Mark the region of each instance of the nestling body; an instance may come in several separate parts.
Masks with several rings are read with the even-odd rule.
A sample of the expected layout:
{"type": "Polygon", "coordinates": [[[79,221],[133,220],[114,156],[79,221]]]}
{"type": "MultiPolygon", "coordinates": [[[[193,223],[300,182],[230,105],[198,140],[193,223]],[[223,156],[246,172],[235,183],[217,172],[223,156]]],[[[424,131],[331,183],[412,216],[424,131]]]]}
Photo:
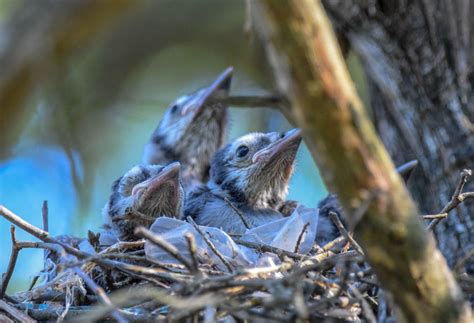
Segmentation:
{"type": "Polygon", "coordinates": [[[217,227],[231,233],[243,233],[247,228],[246,224],[254,227],[285,216],[278,210],[285,206],[285,201],[288,191],[288,186],[293,170],[296,153],[301,141],[301,132],[297,128],[287,133],[253,133],[239,138],[217,152],[212,161],[210,172],[211,176],[208,184],[198,188],[191,193],[185,204],[185,214],[193,217],[198,224],[217,227]],[[239,213],[244,216],[244,220],[240,218],[239,213]]]}

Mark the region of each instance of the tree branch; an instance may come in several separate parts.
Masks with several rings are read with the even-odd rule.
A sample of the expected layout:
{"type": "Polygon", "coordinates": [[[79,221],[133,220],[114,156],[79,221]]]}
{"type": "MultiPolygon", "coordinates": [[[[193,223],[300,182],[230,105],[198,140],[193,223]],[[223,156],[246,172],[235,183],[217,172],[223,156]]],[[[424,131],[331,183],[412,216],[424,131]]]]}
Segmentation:
{"type": "Polygon", "coordinates": [[[338,195],[350,220],[355,210],[370,196],[374,196],[365,213],[355,228],[355,234],[382,285],[392,293],[406,320],[412,322],[434,322],[442,318],[446,321],[470,321],[470,311],[444,259],[436,248],[433,237],[427,235],[418,216],[418,212],[391,160],[370,122],[350,77],[329,21],[320,2],[315,0],[285,1],[264,0],[257,3],[254,12],[254,23],[263,41],[268,59],[273,69],[278,89],[282,95],[288,99],[292,107],[290,113],[295,124],[302,129],[305,140],[329,188],[338,195]]]}
{"type": "MultiPolygon", "coordinates": [[[[472,171],[465,169],[461,173],[461,178],[450,200],[446,206],[438,214],[446,214],[446,218],[448,213],[455,208],[465,200],[474,197],[474,192],[461,193],[470,176],[472,176],[472,171]]],[[[444,218],[442,217],[438,217],[433,219],[428,226],[428,230],[433,230],[436,225],[444,218]]]]}
{"type": "Polygon", "coordinates": [[[194,221],[189,215],[186,219],[195,229],[198,232],[209,247],[214,253],[222,262],[228,270],[228,271],[232,273],[234,271],[232,266],[231,264],[222,254],[215,246],[212,242],[206,235],[203,231],[194,221]]]}
{"type": "Polygon", "coordinates": [[[364,253],[362,249],[358,243],[356,242],[352,236],[346,229],[336,213],[331,211],[329,213],[331,219],[334,223],[343,237],[347,238],[345,239],[350,242],[354,248],[359,254],[364,255],[364,253]]]}
{"type": "Polygon", "coordinates": [[[158,236],[153,234],[152,232],[144,227],[137,227],[135,230],[135,235],[146,239],[162,249],[186,267],[190,273],[194,273],[194,268],[192,264],[183,256],[182,256],[180,252],[175,246],[171,244],[167,241],[158,236]]]}

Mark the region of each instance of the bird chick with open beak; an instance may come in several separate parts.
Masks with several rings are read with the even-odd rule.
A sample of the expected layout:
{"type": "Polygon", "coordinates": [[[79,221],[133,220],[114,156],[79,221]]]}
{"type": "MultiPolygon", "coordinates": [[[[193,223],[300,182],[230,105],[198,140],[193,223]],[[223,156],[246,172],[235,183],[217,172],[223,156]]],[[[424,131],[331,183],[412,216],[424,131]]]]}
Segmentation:
{"type": "Polygon", "coordinates": [[[191,94],[180,97],[169,106],[165,113],[163,118],[151,136],[150,141],[146,144],[143,155],[143,163],[148,164],[167,164],[178,160],[182,166],[182,172],[183,184],[186,190],[193,185],[207,182],[211,158],[224,142],[227,128],[228,110],[227,106],[218,99],[228,96],[232,78],[233,68],[229,67],[209,86],[191,94]]]}
{"type": "Polygon", "coordinates": [[[212,161],[210,173],[210,180],[207,186],[201,186],[191,192],[185,203],[185,215],[193,217],[198,224],[220,228],[230,233],[243,233],[249,227],[255,227],[283,217],[278,210],[284,205],[288,190],[289,182],[293,172],[296,153],[302,139],[301,132],[298,128],[285,133],[252,133],[239,138],[217,152],[212,161]]]}
{"type": "Polygon", "coordinates": [[[112,193],[108,201],[103,210],[103,214],[107,229],[111,229],[118,239],[122,241],[129,241],[139,239],[134,234],[134,229],[139,226],[149,227],[154,222],[157,217],[165,216],[178,218],[182,216],[184,193],[180,177],[180,163],[175,162],[166,166],[153,165],[135,166],[125,174],[114,182],[112,186],[112,193]]]}

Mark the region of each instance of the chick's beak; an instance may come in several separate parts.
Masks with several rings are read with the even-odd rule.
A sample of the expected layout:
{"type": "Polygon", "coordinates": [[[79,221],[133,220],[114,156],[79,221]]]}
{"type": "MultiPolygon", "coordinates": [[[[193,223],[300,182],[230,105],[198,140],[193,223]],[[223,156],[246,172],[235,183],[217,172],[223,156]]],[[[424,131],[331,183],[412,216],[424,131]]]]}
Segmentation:
{"type": "Polygon", "coordinates": [[[139,192],[143,191],[142,197],[145,198],[151,196],[166,184],[170,184],[174,187],[178,187],[180,178],[180,168],[181,166],[179,162],[175,162],[165,167],[159,174],[145,181],[134,186],[132,190],[132,196],[136,197],[139,192]]]}
{"type": "Polygon", "coordinates": [[[253,163],[267,163],[282,156],[289,154],[295,154],[302,140],[302,134],[300,129],[292,129],[286,133],[284,137],[276,141],[265,148],[255,153],[252,159],[253,163]]]}
{"type": "Polygon", "coordinates": [[[183,108],[182,113],[184,115],[192,111],[194,112],[194,118],[198,116],[201,112],[205,110],[207,105],[211,99],[226,97],[229,93],[230,88],[233,74],[233,67],[229,67],[223,71],[211,85],[201,91],[197,97],[185,107],[183,108]]]}
{"type": "Polygon", "coordinates": [[[209,98],[221,95],[228,95],[230,88],[233,75],[233,67],[229,67],[223,71],[209,87],[207,87],[201,97],[203,103],[209,99],[209,98]]]}

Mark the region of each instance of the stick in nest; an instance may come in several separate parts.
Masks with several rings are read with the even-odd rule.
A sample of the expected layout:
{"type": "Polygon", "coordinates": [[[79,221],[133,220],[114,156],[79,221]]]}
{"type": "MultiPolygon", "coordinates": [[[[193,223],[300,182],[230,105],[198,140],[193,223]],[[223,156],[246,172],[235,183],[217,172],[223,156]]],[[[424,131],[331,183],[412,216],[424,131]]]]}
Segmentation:
{"type": "Polygon", "coordinates": [[[285,256],[289,257],[293,259],[302,260],[308,257],[304,255],[294,252],[289,251],[279,248],[271,246],[266,244],[254,242],[247,241],[240,239],[234,239],[234,241],[238,244],[254,249],[261,252],[268,252],[276,254],[279,258],[283,258],[285,256]]]}
{"type": "Polygon", "coordinates": [[[16,228],[12,225],[10,230],[11,234],[12,247],[11,254],[7,270],[2,280],[2,283],[0,293],[0,298],[1,300],[4,296],[15,267],[19,252],[19,250],[16,244],[15,229],[16,228]]]}
{"type": "Polygon", "coordinates": [[[321,250],[321,251],[317,253],[323,253],[329,251],[339,244],[347,240],[344,236],[340,236],[336,238],[320,248],[321,250]]]}
{"type": "Polygon", "coordinates": [[[185,235],[186,241],[187,239],[188,249],[192,260],[193,272],[195,273],[199,272],[199,265],[197,257],[197,250],[196,243],[195,239],[193,235],[189,233],[186,233],[185,235]]]}
{"type": "Polygon", "coordinates": [[[246,228],[247,229],[251,229],[251,225],[248,222],[244,214],[236,207],[234,205],[227,197],[223,197],[215,194],[213,194],[216,198],[221,199],[236,213],[246,228]]]}
{"type": "Polygon", "coordinates": [[[103,289],[99,286],[86,274],[79,268],[75,267],[73,270],[87,285],[98,297],[104,305],[110,306],[113,308],[111,313],[115,320],[120,323],[124,323],[129,322],[123,318],[119,311],[112,302],[103,289]]]}
{"type": "Polygon", "coordinates": [[[118,270],[130,276],[152,282],[159,285],[159,282],[148,276],[153,276],[166,279],[177,281],[181,280],[176,275],[172,275],[169,273],[161,273],[151,268],[128,264],[104,258],[100,255],[94,255],[77,249],[67,244],[63,243],[52,237],[51,237],[49,233],[34,226],[29,223],[0,204],[0,214],[11,223],[15,224],[21,228],[44,242],[53,243],[61,246],[64,250],[80,259],[88,259],[88,260],[106,268],[118,270]]]}
{"type": "MultiPolygon", "coordinates": [[[[42,206],[42,217],[43,229],[44,231],[49,232],[49,215],[48,202],[45,200],[44,199],[42,206]]],[[[44,261],[46,261],[47,255],[47,251],[45,248],[44,253],[44,261]]]]}
{"type": "Polygon", "coordinates": [[[303,228],[299,235],[294,249],[294,253],[298,253],[300,245],[302,241],[303,237],[306,232],[307,228],[309,227],[309,223],[306,223],[303,228]]]}
{"type": "Polygon", "coordinates": [[[368,322],[372,323],[376,323],[378,321],[377,320],[372,310],[370,305],[360,292],[354,285],[350,284],[349,283],[349,287],[352,292],[356,298],[360,301],[363,311],[363,313],[367,321],[368,322]]]}
{"type": "Polygon", "coordinates": [[[1,300],[0,301],[0,309],[4,311],[9,314],[17,320],[24,323],[35,323],[36,321],[32,319],[32,318],[22,311],[19,310],[5,302],[1,300]]]}
{"type": "Polygon", "coordinates": [[[202,230],[194,221],[189,215],[187,218],[186,218],[188,222],[192,224],[195,229],[201,236],[208,246],[222,262],[225,265],[229,272],[233,272],[233,270],[232,266],[219,251],[202,230]]]}
{"type": "Polygon", "coordinates": [[[351,243],[354,248],[359,254],[364,255],[364,253],[362,249],[358,243],[354,240],[352,236],[345,228],[338,215],[334,212],[330,211],[329,214],[332,220],[342,235],[343,236],[351,243]]]}
{"type": "Polygon", "coordinates": [[[174,258],[181,263],[187,268],[190,273],[194,272],[193,266],[187,259],[182,256],[180,252],[176,247],[160,237],[154,234],[150,231],[144,227],[139,227],[135,229],[135,235],[148,239],[152,243],[156,245],[161,248],[174,258]]]}
{"type": "Polygon", "coordinates": [[[21,249],[28,248],[34,248],[38,249],[41,248],[45,250],[50,250],[57,253],[61,257],[65,257],[65,251],[59,246],[54,244],[37,242],[18,242],[16,239],[15,230],[15,226],[11,225],[11,230],[12,250],[7,270],[3,278],[1,287],[0,292],[0,299],[4,297],[10,280],[14,271],[19,253],[21,249]]]}

